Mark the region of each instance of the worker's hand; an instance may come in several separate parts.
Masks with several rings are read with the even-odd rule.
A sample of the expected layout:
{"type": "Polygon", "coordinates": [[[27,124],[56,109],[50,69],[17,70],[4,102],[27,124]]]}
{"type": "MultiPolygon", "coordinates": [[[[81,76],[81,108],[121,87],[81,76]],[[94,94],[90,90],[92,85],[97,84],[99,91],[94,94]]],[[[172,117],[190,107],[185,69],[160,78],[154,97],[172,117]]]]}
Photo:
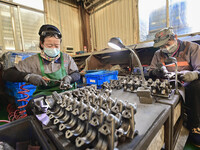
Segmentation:
{"type": "Polygon", "coordinates": [[[179,79],[185,82],[190,82],[198,79],[198,76],[199,72],[197,71],[182,71],[178,73],[178,75],[179,79]]]}
{"type": "Polygon", "coordinates": [[[167,78],[166,73],[167,75],[168,71],[166,67],[161,63],[157,63],[159,64],[156,64],[156,68],[152,70],[151,69],[150,75],[154,76],[155,77],[163,78],[167,78]]]}
{"type": "Polygon", "coordinates": [[[164,77],[166,73],[165,72],[162,68],[156,68],[158,69],[153,69],[151,72],[152,75],[156,77],[164,77]]]}
{"type": "Polygon", "coordinates": [[[42,86],[40,85],[47,86],[47,84],[43,78],[41,78],[43,77],[37,74],[29,74],[27,75],[26,75],[24,79],[25,79],[25,81],[36,86],[42,86]]]}
{"type": "Polygon", "coordinates": [[[68,75],[66,76],[61,80],[65,83],[63,84],[70,84],[72,80],[71,76],[68,75]]]}
{"type": "Polygon", "coordinates": [[[68,75],[64,77],[61,81],[60,85],[60,89],[67,90],[71,88],[72,88],[70,84],[72,80],[71,76],[68,75]]]}

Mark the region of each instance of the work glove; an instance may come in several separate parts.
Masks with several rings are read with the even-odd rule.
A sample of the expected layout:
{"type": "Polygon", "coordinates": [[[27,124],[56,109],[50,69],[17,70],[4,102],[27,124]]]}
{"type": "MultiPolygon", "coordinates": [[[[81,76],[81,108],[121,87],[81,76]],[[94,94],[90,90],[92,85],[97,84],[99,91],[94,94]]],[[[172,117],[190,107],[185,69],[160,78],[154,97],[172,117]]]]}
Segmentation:
{"type": "Polygon", "coordinates": [[[155,68],[157,69],[153,69],[150,74],[156,77],[164,77],[165,75],[165,73],[163,69],[161,68],[155,68]]]}
{"type": "Polygon", "coordinates": [[[72,88],[70,84],[72,80],[71,76],[68,75],[64,77],[61,81],[60,85],[60,89],[62,89],[66,90],[72,88]]]}
{"type": "Polygon", "coordinates": [[[41,78],[43,77],[37,74],[29,74],[25,76],[24,79],[25,81],[36,86],[43,86],[41,85],[46,86],[47,86],[47,84],[43,78],[41,78]]]}
{"type": "Polygon", "coordinates": [[[162,63],[159,63],[155,66],[158,68],[153,69],[150,74],[155,77],[161,77],[161,78],[165,77],[165,76],[168,72],[166,68],[162,63]]]}
{"type": "Polygon", "coordinates": [[[197,71],[182,71],[178,73],[178,75],[179,79],[185,82],[190,82],[198,79],[198,76],[199,72],[197,71]]]}
{"type": "Polygon", "coordinates": [[[66,76],[61,80],[65,83],[63,84],[70,84],[72,80],[72,77],[68,75],[66,76]]]}

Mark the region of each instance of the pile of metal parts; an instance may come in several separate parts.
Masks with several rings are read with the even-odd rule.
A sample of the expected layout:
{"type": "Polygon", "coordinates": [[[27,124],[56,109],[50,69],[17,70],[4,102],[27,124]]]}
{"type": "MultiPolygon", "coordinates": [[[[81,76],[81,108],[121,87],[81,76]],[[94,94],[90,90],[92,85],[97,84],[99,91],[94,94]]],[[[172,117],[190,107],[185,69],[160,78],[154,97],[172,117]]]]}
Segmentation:
{"type": "MultiPolygon", "coordinates": [[[[136,92],[139,87],[141,87],[142,83],[141,77],[139,76],[132,75],[130,76],[122,76],[118,77],[118,80],[110,80],[110,83],[106,82],[103,83],[102,88],[105,89],[123,89],[124,91],[135,92],[136,92]]],[[[172,93],[172,84],[171,86],[169,80],[166,79],[161,81],[160,79],[156,79],[154,82],[150,77],[145,83],[144,87],[145,86],[150,88],[151,94],[152,96],[169,97],[172,93]]]]}
{"type": "Polygon", "coordinates": [[[92,85],[70,91],[68,91],[61,93],[54,92],[51,96],[43,100],[48,107],[46,114],[49,116],[50,121],[47,126],[49,130],[54,136],[62,147],[63,149],[88,149],[109,150],[113,150],[117,145],[121,143],[128,138],[133,139],[136,134],[134,116],[136,112],[136,104],[133,104],[119,100],[115,100],[111,98],[111,91],[107,91],[103,93],[97,89],[95,85],[92,85]]]}

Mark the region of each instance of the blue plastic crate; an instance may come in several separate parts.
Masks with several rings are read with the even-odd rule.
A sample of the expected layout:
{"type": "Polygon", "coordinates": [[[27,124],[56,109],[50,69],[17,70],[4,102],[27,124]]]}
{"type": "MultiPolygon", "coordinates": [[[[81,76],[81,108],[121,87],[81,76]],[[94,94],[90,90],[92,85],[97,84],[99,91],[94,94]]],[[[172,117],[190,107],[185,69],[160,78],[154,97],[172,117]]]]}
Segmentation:
{"type": "Polygon", "coordinates": [[[87,70],[86,73],[92,73],[102,71],[107,71],[105,70],[87,70]]]}
{"type": "Polygon", "coordinates": [[[96,84],[98,88],[101,88],[101,84],[102,86],[103,82],[107,82],[106,81],[110,83],[110,80],[117,80],[118,78],[118,71],[96,71],[98,72],[89,73],[85,74],[86,82],[86,83],[90,85],[92,84],[96,84]]]}
{"type": "MultiPolygon", "coordinates": [[[[17,105],[18,106],[22,106],[27,104],[27,102],[23,101],[19,101],[17,100],[23,99],[27,97],[28,96],[21,93],[17,93],[20,91],[24,91],[19,87],[25,84],[25,82],[5,82],[6,90],[6,91],[9,95],[14,97],[15,98],[15,102],[17,105]]],[[[29,95],[29,98],[27,100],[29,101],[32,97],[32,96],[36,89],[36,86],[35,86],[31,84],[23,86],[23,88],[29,90],[29,92],[24,92],[29,95]]]]}
{"type": "Polygon", "coordinates": [[[29,52],[8,52],[4,53],[2,57],[3,59],[3,64],[5,69],[15,66],[13,65],[19,61],[16,61],[16,58],[20,59],[18,60],[22,60],[26,59],[26,58],[36,54],[37,53],[29,52]]]}

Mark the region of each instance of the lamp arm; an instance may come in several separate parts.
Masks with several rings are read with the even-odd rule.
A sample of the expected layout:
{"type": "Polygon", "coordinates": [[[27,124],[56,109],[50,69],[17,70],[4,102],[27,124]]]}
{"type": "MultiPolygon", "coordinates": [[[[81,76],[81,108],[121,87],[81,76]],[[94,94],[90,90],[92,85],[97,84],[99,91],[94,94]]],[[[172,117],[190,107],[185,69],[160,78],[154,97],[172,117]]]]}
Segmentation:
{"type": "Polygon", "coordinates": [[[178,69],[177,62],[175,62],[175,91],[177,95],[178,91],[178,81],[177,83],[178,79],[178,77],[177,73],[178,75],[177,71],[178,69]]]}
{"type": "MultiPolygon", "coordinates": [[[[143,69],[141,62],[140,62],[139,58],[135,52],[135,51],[128,47],[124,47],[127,49],[131,51],[134,55],[139,66],[141,72],[142,80],[142,85],[144,86],[145,85],[145,81],[143,69]]],[[[135,45],[134,49],[136,47],[135,45]]]]}

